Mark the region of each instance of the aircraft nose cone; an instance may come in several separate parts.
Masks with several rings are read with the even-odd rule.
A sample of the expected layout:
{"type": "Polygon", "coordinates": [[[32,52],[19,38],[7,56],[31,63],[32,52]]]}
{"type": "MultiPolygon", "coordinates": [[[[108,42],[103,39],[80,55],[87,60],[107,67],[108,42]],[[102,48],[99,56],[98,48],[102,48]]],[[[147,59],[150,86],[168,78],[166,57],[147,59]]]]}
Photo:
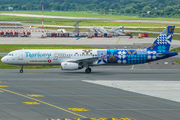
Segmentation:
{"type": "Polygon", "coordinates": [[[5,59],[4,61],[4,56],[1,60],[2,63],[4,63],[5,59]]]}
{"type": "Polygon", "coordinates": [[[5,57],[4,56],[1,60],[2,63],[6,63],[5,57]]]}

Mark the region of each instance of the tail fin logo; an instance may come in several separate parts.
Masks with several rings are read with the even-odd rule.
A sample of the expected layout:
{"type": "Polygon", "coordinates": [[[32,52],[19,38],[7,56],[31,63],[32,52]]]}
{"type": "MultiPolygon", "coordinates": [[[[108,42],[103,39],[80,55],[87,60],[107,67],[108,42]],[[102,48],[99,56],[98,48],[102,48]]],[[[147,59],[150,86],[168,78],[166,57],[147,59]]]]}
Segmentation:
{"type": "Polygon", "coordinates": [[[174,32],[175,26],[168,26],[167,35],[172,35],[174,32]]]}
{"type": "Polygon", "coordinates": [[[151,51],[155,45],[156,46],[157,45],[153,43],[150,47],[151,47],[151,51]]]}
{"type": "Polygon", "coordinates": [[[150,47],[147,48],[147,50],[155,50],[161,52],[169,51],[173,35],[175,28],[175,26],[169,26],[164,29],[164,30],[157,38],[150,47]]]}

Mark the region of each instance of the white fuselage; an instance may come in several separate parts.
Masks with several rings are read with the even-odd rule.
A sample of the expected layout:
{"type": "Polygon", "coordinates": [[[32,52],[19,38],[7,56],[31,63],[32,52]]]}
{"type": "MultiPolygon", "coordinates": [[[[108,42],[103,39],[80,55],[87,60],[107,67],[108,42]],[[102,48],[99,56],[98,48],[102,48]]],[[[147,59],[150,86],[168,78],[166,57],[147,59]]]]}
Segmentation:
{"type": "Polygon", "coordinates": [[[176,55],[178,54],[175,52],[166,53],[162,55],[160,52],[161,56],[157,52],[159,51],[144,49],[131,50],[123,49],[23,49],[21,50],[17,50],[10,52],[7,56],[3,57],[1,61],[4,63],[8,64],[17,65],[61,65],[61,63],[66,62],[70,62],[80,64],[84,66],[88,66],[107,65],[125,65],[138,64],[142,64],[148,62],[157,60],[162,59],[176,55]]]}
{"type": "MultiPolygon", "coordinates": [[[[84,52],[82,49],[71,49],[71,50],[66,49],[60,50],[62,49],[21,49],[23,50],[18,50],[10,52],[7,56],[3,57],[2,62],[3,60],[3,63],[15,65],[60,65],[61,63],[69,60],[73,61],[80,59],[84,59],[93,57],[97,56],[97,49],[94,49],[90,51],[88,50],[84,52]]],[[[95,62],[94,65],[96,65],[95,62]]]]}

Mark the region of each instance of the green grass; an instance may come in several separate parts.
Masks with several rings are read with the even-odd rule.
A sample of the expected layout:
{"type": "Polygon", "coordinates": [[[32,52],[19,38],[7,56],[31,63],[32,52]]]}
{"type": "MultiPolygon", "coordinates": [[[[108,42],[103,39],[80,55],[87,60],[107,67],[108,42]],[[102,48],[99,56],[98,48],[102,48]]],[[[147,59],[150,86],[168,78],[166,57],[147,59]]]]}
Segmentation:
{"type": "MultiPolygon", "coordinates": [[[[171,51],[174,51],[180,53],[180,47],[176,48],[171,49],[171,51]]],[[[180,64],[180,60],[178,60],[174,62],[178,63],[176,64],[180,64]]]]}
{"type": "Polygon", "coordinates": [[[6,52],[4,53],[9,52],[10,52],[14,50],[23,49],[23,48],[26,49],[100,49],[102,48],[95,47],[85,46],[71,45],[12,45],[14,44],[10,45],[4,44],[0,44],[0,52],[6,52]]]}
{"type": "Polygon", "coordinates": [[[180,60],[178,60],[174,62],[178,63],[176,64],[180,64],[180,60]]]}
{"type": "MultiPolygon", "coordinates": [[[[79,23],[79,26],[124,26],[129,27],[127,26],[132,27],[139,27],[139,23],[137,22],[114,22],[98,21],[94,22],[90,21],[83,21],[79,23]]],[[[163,27],[172,26],[180,27],[180,24],[169,24],[165,23],[167,24],[161,23],[141,23],[141,26],[144,27],[160,27],[165,26],[163,27]]],[[[75,24],[75,21],[70,22],[68,21],[63,21],[61,22],[55,22],[57,23],[49,22],[45,22],[45,24],[58,25],[67,25],[71,26],[75,24]]],[[[37,24],[41,24],[41,22],[40,22],[37,24]]]]}
{"type": "MultiPolygon", "coordinates": [[[[44,13],[44,15],[59,16],[77,17],[81,17],[96,18],[100,18],[115,19],[138,19],[140,18],[136,15],[110,15],[104,14],[106,15],[102,14],[102,15],[98,13],[86,12],[74,12],[68,11],[70,12],[64,12],[60,11],[56,12],[44,11],[43,15],[44,13]]],[[[3,13],[12,13],[27,14],[31,14],[42,15],[42,12],[40,11],[15,11],[17,12],[9,11],[0,11],[3,13]]],[[[163,20],[176,21],[180,21],[180,19],[178,18],[163,18],[159,17],[155,18],[145,18],[141,17],[141,19],[148,20],[163,20]]]]}
{"type": "MultiPolygon", "coordinates": [[[[123,26],[138,27],[139,25],[139,23],[137,22],[117,22],[109,21],[111,22],[104,21],[92,20],[94,21],[90,20],[81,20],[83,21],[79,23],[79,26],[123,26]]],[[[28,23],[41,24],[42,18],[40,17],[23,17],[19,16],[13,17],[15,16],[0,15],[0,21],[15,21],[16,18],[16,21],[26,21],[28,23]]],[[[77,20],[75,19],[71,20],[73,19],[62,19],[48,18],[44,18],[44,24],[52,25],[71,26],[75,24],[77,20]]],[[[171,26],[173,25],[177,27],[180,27],[180,24],[172,24],[156,23],[141,23],[141,26],[144,27],[162,27],[171,26]]],[[[162,29],[157,30],[159,31],[162,29]]]]}
{"type": "MultiPolygon", "coordinates": [[[[166,28],[164,27],[168,27],[166,26],[163,27],[165,28],[140,28],[141,31],[148,31],[161,32],[166,28]]],[[[125,30],[135,30],[139,31],[139,28],[125,28],[125,30]]],[[[180,33],[180,28],[175,28],[174,32],[176,33],[180,33]]]]}
{"type": "Polygon", "coordinates": [[[180,53],[180,47],[176,48],[171,49],[171,51],[174,51],[180,53]]]}

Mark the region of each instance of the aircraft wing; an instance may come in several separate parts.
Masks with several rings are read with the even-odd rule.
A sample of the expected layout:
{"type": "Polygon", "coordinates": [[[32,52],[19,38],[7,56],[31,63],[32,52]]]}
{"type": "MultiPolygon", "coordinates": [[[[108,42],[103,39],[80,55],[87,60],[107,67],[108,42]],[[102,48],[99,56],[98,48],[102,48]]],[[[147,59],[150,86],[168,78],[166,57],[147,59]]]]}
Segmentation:
{"type": "Polygon", "coordinates": [[[92,57],[88,58],[81,59],[73,60],[68,60],[68,62],[78,62],[76,63],[82,62],[84,64],[91,64],[99,59],[101,57],[92,57]]]}

